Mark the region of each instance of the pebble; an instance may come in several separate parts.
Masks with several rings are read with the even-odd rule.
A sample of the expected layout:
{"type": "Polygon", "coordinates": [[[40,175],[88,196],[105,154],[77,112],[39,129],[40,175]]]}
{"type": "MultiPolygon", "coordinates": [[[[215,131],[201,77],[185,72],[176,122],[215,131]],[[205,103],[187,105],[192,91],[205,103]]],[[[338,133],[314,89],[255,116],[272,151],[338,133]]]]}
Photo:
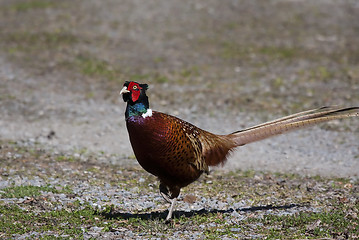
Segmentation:
{"type": "Polygon", "coordinates": [[[239,232],[242,230],[239,228],[230,228],[230,231],[235,232],[239,232]]]}
{"type": "Polygon", "coordinates": [[[233,211],[231,214],[232,217],[236,218],[240,218],[241,216],[237,211],[233,211]]]}

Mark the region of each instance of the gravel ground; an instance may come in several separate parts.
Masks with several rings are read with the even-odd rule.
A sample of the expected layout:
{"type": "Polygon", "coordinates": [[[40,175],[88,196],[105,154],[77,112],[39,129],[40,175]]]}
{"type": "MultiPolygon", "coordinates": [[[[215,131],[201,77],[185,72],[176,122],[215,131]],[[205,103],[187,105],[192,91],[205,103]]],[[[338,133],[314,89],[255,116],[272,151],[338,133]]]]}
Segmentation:
{"type": "MultiPolygon", "coordinates": [[[[180,238],[203,238],[204,232],[214,228],[218,235],[219,228],[223,230],[225,239],[240,238],[261,238],[268,236],[254,227],[253,219],[261,220],[273,216],[294,216],[304,213],[318,213],[327,212],[333,215],[341,207],[347,207],[346,218],[356,220],[359,209],[355,210],[359,190],[356,180],[307,178],[296,175],[283,175],[254,172],[234,172],[218,171],[203,177],[189,188],[185,188],[177,205],[177,210],[174,214],[176,220],[170,225],[163,224],[168,205],[157,192],[158,181],[137,166],[109,164],[108,159],[125,163],[128,159],[120,159],[116,156],[79,154],[75,156],[47,152],[35,145],[24,147],[17,144],[2,143],[0,149],[0,182],[1,206],[5,206],[0,214],[5,221],[11,219],[11,213],[6,212],[6,206],[18,206],[22,214],[33,214],[32,220],[23,221],[23,216],[16,217],[10,227],[0,221],[3,231],[1,237],[8,236],[14,229],[16,223],[23,225],[22,233],[10,234],[14,238],[19,239],[36,238],[48,236],[57,236],[63,238],[85,238],[117,239],[180,238]],[[37,194],[15,191],[16,187],[38,187],[42,190],[37,194]],[[76,212],[87,210],[91,209],[91,219],[82,212],[80,218],[81,224],[74,224],[76,212]],[[61,229],[50,227],[48,231],[43,230],[44,223],[50,226],[53,221],[61,229]],[[69,215],[62,219],[60,215],[47,215],[45,214],[63,212],[69,215]],[[77,229],[79,232],[68,234],[65,229],[77,229]],[[208,222],[200,220],[203,215],[208,222]],[[136,225],[136,218],[141,225],[136,225]]],[[[341,239],[346,234],[334,229],[330,235],[341,239]]],[[[313,223],[304,226],[308,234],[313,223]]],[[[326,223],[319,223],[317,227],[326,228],[326,223]]],[[[347,231],[353,231],[351,226],[347,231]]]]}
{"type": "MultiPolygon", "coordinates": [[[[45,148],[56,149],[73,153],[77,151],[102,152],[124,156],[129,156],[133,155],[124,121],[124,113],[125,105],[120,98],[113,103],[99,99],[81,100],[81,96],[66,92],[52,92],[47,88],[42,90],[35,87],[41,82],[46,82],[48,78],[26,79],[21,70],[6,62],[4,58],[0,58],[0,75],[5,81],[8,93],[16,98],[24,98],[22,103],[16,102],[4,104],[2,108],[3,112],[0,122],[0,135],[2,139],[17,141],[41,143],[45,148]],[[23,91],[24,86],[18,87],[25,80],[27,88],[37,90],[24,97],[23,91]]],[[[247,170],[251,169],[281,172],[288,172],[317,175],[344,177],[357,177],[359,166],[358,126],[356,119],[330,123],[327,128],[339,129],[346,129],[341,131],[330,131],[316,127],[267,140],[239,148],[233,155],[225,168],[247,170]]],[[[187,110],[176,114],[202,128],[219,134],[232,132],[261,122],[254,113],[239,113],[235,116],[231,113],[229,118],[223,113],[219,113],[214,116],[207,113],[200,114],[196,111],[187,110]],[[221,125],[218,125],[218,119],[221,119],[221,125]]],[[[113,94],[117,96],[118,92],[114,90],[113,94]]],[[[149,96],[153,95],[149,89],[149,96]]]]}
{"type": "MultiPolygon", "coordinates": [[[[134,158],[125,127],[124,116],[125,105],[117,94],[125,80],[136,80],[151,85],[148,92],[153,109],[176,115],[204,129],[221,134],[231,132],[291,113],[325,105],[359,106],[359,20],[359,6],[356,0],[286,1],[270,0],[265,4],[260,1],[208,1],[192,0],[187,2],[149,1],[105,1],[85,0],[43,1],[1,0],[0,5],[0,131],[1,151],[0,190],[16,186],[52,186],[62,191],[48,191],[37,197],[1,198],[3,204],[18,205],[25,209],[43,212],[51,208],[60,209],[79,203],[106,211],[106,206],[114,205],[121,218],[138,215],[145,219],[149,211],[155,216],[164,215],[167,207],[158,194],[156,180],[141,170],[134,158]],[[61,190],[62,186],[70,186],[70,193],[61,190]]],[[[348,119],[327,124],[241,147],[232,156],[223,168],[215,168],[210,176],[206,176],[183,195],[182,200],[194,193],[196,202],[179,201],[177,217],[186,216],[186,212],[204,214],[219,212],[239,224],[254,213],[259,218],[265,214],[292,214],[300,212],[319,212],[328,207],[332,189],[325,186],[329,180],[315,182],[310,176],[345,178],[353,185],[357,184],[359,164],[359,119],[348,119]],[[297,174],[297,180],[286,180],[289,186],[309,183],[321,190],[315,200],[324,203],[318,207],[303,204],[303,197],[278,199],[276,193],[253,203],[253,196],[233,198],[235,190],[218,194],[213,190],[203,191],[208,183],[234,181],[228,171],[243,170],[237,174],[245,187],[276,184],[288,174],[297,174]],[[267,205],[284,206],[292,204],[287,210],[272,208],[261,211],[240,211],[248,208],[267,205]],[[274,175],[268,180],[265,173],[282,172],[281,178],[274,175]],[[244,177],[246,171],[255,171],[254,175],[244,177]]],[[[117,230],[105,231],[106,226],[86,226],[84,238],[149,238],[143,232],[121,226],[117,230]]],[[[196,230],[187,225],[176,232],[170,228],[170,234],[155,237],[200,238],[200,227],[196,230]]],[[[357,188],[341,188],[340,194],[351,194],[357,197],[357,188]]],[[[30,232],[14,236],[18,238],[37,237],[44,233],[30,232]]],[[[233,237],[257,237],[239,233],[233,237]]]]}

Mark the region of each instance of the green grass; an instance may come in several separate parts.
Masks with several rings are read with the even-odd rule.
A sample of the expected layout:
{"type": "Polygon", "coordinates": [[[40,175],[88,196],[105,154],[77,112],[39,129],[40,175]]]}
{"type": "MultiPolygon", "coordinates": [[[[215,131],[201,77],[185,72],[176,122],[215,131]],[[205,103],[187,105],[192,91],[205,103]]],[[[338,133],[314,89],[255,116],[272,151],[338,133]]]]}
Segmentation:
{"type": "Polygon", "coordinates": [[[39,196],[41,195],[41,191],[45,192],[60,193],[71,193],[71,189],[68,187],[64,187],[60,190],[57,190],[56,188],[48,186],[35,186],[30,185],[26,186],[20,186],[10,187],[2,189],[1,190],[3,193],[1,195],[2,198],[22,198],[27,196],[28,197],[34,197],[39,196]]]}
{"type": "Polygon", "coordinates": [[[21,1],[13,4],[8,7],[9,10],[19,12],[23,12],[28,11],[34,9],[43,9],[53,7],[56,5],[56,2],[51,1],[47,0],[32,0],[34,1],[28,0],[24,0],[26,1],[21,1]]]}
{"type": "Polygon", "coordinates": [[[358,219],[349,219],[346,212],[337,210],[332,212],[314,213],[300,213],[288,216],[265,215],[263,219],[260,221],[263,225],[263,233],[267,235],[270,239],[280,238],[283,236],[289,236],[292,238],[305,238],[306,236],[328,238],[334,237],[342,233],[351,236],[358,236],[359,230],[357,227],[359,223],[358,219]]]}
{"type": "Polygon", "coordinates": [[[225,219],[230,217],[226,214],[218,213],[203,215],[197,215],[190,218],[185,217],[175,220],[176,223],[185,225],[188,221],[192,231],[201,231],[199,226],[209,224],[213,227],[207,227],[203,229],[203,233],[207,239],[217,239],[224,236],[236,238],[246,236],[254,236],[265,237],[269,239],[279,239],[288,238],[292,239],[303,238],[335,238],[339,236],[347,236],[352,237],[359,236],[359,219],[348,217],[348,213],[344,210],[336,210],[332,212],[315,213],[311,212],[301,212],[291,215],[283,215],[265,214],[262,218],[252,217],[245,217],[247,214],[239,212],[246,219],[230,225],[225,219]]]}
{"type": "Polygon", "coordinates": [[[144,80],[151,81],[162,84],[162,83],[166,83],[170,81],[168,77],[160,73],[155,71],[150,73],[144,74],[132,73],[128,71],[123,70],[120,66],[116,66],[111,63],[104,60],[101,60],[96,57],[89,54],[84,54],[86,55],[81,55],[76,57],[75,61],[75,65],[80,72],[84,75],[91,77],[101,77],[109,81],[122,84],[126,80],[143,82],[144,80]]]}
{"type": "Polygon", "coordinates": [[[16,100],[16,96],[14,96],[10,94],[1,94],[0,97],[0,101],[7,101],[16,100]]]}
{"type": "Polygon", "coordinates": [[[93,77],[99,76],[107,78],[109,80],[113,80],[117,79],[120,75],[121,73],[119,69],[114,67],[109,63],[103,60],[100,60],[94,57],[86,56],[82,55],[84,56],[79,56],[77,57],[75,62],[79,69],[82,74],[93,77]]]}
{"type": "Polygon", "coordinates": [[[320,59],[320,56],[316,55],[312,52],[306,49],[300,47],[276,46],[272,45],[260,46],[252,45],[254,44],[242,46],[235,42],[225,41],[220,44],[221,48],[220,56],[224,59],[238,59],[250,61],[257,59],[260,59],[260,63],[261,62],[269,63],[274,60],[279,61],[290,61],[304,58],[307,59],[317,60],[320,59]]]}
{"type": "Polygon", "coordinates": [[[7,51],[11,56],[19,52],[32,53],[37,51],[48,50],[53,50],[58,49],[63,46],[68,46],[73,44],[77,42],[77,38],[73,35],[61,31],[55,32],[38,32],[34,33],[26,31],[21,31],[17,32],[12,32],[4,34],[4,33],[0,34],[2,39],[2,43],[5,44],[7,51]]]}
{"type": "Polygon", "coordinates": [[[63,235],[64,234],[74,237],[82,236],[83,231],[80,227],[86,222],[89,226],[98,224],[100,226],[105,226],[104,222],[99,222],[96,220],[96,216],[93,209],[89,207],[84,207],[83,209],[65,210],[55,210],[47,212],[37,212],[29,210],[25,210],[15,205],[0,205],[0,227],[1,231],[9,236],[12,234],[23,234],[34,231],[45,233],[49,231],[53,234],[63,235]]]}
{"type": "Polygon", "coordinates": [[[269,56],[280,59],[290,59],[295,58],[298,53],[299,53],[300,49],[296,48],[286,47],[266,46],[265,47],[261,47],[257,49],[257,52],[263,55],[269,56]]]}
{"type": "Polygon", "coordinates": [[[72,156],[65,156],[61,155],[56,157],[56,161],[61,162],[75,162],[76,160],[76,158],[72,156]]]}

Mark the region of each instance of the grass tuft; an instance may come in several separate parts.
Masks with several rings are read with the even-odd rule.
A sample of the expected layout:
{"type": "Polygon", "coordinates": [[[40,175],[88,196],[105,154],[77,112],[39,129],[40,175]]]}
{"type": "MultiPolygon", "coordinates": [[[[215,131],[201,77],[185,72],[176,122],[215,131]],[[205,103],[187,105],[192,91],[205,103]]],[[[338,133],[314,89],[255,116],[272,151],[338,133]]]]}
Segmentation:
{"type": "MultiPolygon", "coordinates": [[[[35,231],[42,233],[54,235],[71,235],[72,237],[76,237],[82,236],[83,232],[81,227],[84,222],[90,225],[96,225],[96,215],[94,215],[94,210],[90,207],[86,206],[82,209],[78,210],[55,210],[47,212],[36,212],[24,210],[16,205],[0,205],[0,228],[5,235],[19,234],[23,234],[35,231]]],[[[101,226],[104,225],[102,222],[101,226]]]]}
{"type": "Polygon", "coordinates": [[[12,4],[9,8],[10,10],[18,12],[23,12],[28,11],[34,9],[43,9],[53,7],[57,4],[56,3],[51,1],[45,0],[35,0],[31,1],[26,0],[28,1],[23,1],[16,3],[12,4]]]}
{"type": "Polygon", "coordinates": [[[42,191],[43,192],[62,193],[70,193],[71,191],[70,187],[65,187],[60,190],[57,190],[56,188],[49,186],[36,186],[28,185],[26,186],[18,186],[5,188],[0,191],[4,192],[1,195],[2,198],[14,198],[33,197],[40,196],[42,191]]]}

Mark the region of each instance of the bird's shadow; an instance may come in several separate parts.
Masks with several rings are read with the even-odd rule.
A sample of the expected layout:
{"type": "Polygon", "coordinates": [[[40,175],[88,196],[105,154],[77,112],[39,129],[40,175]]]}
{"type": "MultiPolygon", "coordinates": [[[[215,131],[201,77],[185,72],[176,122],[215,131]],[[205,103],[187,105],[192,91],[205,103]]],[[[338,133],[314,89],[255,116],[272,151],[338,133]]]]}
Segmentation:
{"type": "MultiPolygon", "coordinates": [[[[213,213],[231,213],[235,211],[238,212],[254,212],[264,210],[283,210],[306,206],[307,205],[293,204],[289,204],[285,205],[275,206],[272,205],[256,206],[245,208],[239,208],[235,209],[231,208],[226,210],[220,210],[216,209],[208,210],[204,209],[188,211],[173,211],[173,218],[179,218],[183,216],[187,217],[191,217],[197,215],[207,215],[213,213]]],[[[135,214],[127,212],[121,212],[113,209],[108,212],[104,212],[98,213],[108,219],[126,219],[126,220],[134,218],[139,218],[144,220],[155,219],[165,219],[169,211],[167,210],[160,212],[159,211],[147,213],[135,213],[135,214]]]]}

